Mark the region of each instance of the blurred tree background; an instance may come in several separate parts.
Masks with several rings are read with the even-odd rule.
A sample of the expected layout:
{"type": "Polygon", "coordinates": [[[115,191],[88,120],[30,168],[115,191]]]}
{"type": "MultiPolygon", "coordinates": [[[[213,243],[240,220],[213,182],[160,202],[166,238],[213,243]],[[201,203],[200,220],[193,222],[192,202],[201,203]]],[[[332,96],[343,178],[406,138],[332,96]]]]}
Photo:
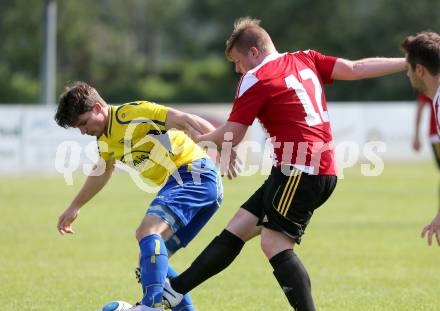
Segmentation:
{"type": "MultiPolygon", "coordinates": [[[[402,56],[399,45],[404,37],[422,30],[440,31],[440,0],[413,1],[407,0],[270,0],[201,0],[65,0],[58,1],[57,56],[57,94],[61,93],[66,83],[77,80],[84,80],[95,86],[109,102],[116,103],[139,99],[146,99],[163,103],[186,102],[230,102],[235,92],[235,85],[239,78],[223,54],[225,41],[231,32],[234,19],[241,16],[251,16],[262,20],[262,26],[267,29],[280,52],[310,49],[315,49],[325,54],[352,59],[375,56],[402,56]]],[[[40,96],[40,76],[43,41],[43,0],[0,0],[0,103],[38,103],[40,96]]],[[[404,74],[385,78],[353,82],[336,82],[325,90],[330,101],[370,100],[413,100],[414,94],[404,74]]]]}

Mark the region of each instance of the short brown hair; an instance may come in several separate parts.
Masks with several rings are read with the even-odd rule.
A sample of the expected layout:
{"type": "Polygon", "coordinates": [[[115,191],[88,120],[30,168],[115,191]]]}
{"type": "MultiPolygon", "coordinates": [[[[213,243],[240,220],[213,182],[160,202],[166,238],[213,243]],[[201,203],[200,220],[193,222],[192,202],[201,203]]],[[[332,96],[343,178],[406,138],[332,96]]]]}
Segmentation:
{"type": "Polygon", "coordinates": [[[98,102],[105,104],[105,102],[95,88],[84,82],[78,81],[66,87],[66,91],[60,96],[59,103],[54,119],[59,126],[66,128],[75,126],[80,115],[92,110],[95,103],[98,102]]]}
{"type": "Polygon", "coordinates": [[[269,35],[260,25],[261,21],[257,19],[253,19],[249,17],[242,17],[234,21],[234,29],[232,33],[226,42],[225,56],[230,60],[230,53],[231,49],[235,46],[238,51],[245,53],[252,47],[256,47],[260,51],[266,52],[271,50],[273,47],[273,43],[269,35]]]}
{"type": "Polygon", "coordinates": [[[425,31],[416,34],[415,36],[409,36],[404,40],[402,41],[401,46],[402,50],[406,53],[407,61],[411,66],[414,71],[416,64],[420,64],[427,68],[430,73],[435,76],[440,73],[440,35],[434,32],[429,31],[425,31]]]}

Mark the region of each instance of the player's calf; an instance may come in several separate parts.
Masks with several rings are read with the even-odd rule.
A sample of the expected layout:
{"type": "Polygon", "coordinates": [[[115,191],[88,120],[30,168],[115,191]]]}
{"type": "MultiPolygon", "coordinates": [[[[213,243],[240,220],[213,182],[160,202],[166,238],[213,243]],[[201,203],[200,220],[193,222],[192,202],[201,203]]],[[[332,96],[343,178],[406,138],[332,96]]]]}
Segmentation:
{"type": "Polygon", "coordinates": [[[162,303],[163,284],[164,284],[168,268],[168,259],[165,245],[160,235],[153,234],[143,238],[139,243],[141,252],[140,261],[141,282],[144,296],[141,303],[146,306],[153,307],[160,307],[162,303]]]}
{"type": "Polygon", "coordinates": [[[292,307],[297,311],[316,311],[311,292],[311,284],[309,276],[305,268],[299,259],[292,250],[286,250],[270,258],[270,262],[274,270],[273,273],[292,307]]]}

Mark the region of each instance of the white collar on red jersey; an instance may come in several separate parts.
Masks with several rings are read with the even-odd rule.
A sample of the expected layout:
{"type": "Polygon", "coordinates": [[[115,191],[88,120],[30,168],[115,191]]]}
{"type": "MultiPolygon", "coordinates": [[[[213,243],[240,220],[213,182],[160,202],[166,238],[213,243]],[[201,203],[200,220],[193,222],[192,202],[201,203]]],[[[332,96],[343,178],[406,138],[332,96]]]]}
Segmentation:
{"type": "Polygon", "coordinates": [[[286,54],[286,53],[281,54],[276,51],[266,56],[261,63],[252,69],[245,73],[241,79],[237,92],[236,96],[237,98],[241,97],[243,93],[244,93],[251,87],[256,83],[258,82],[258,78],[256,77],[254,73],[263,66],[269,62],[274,60],[286,54]]]}
{"type": "Polygon", "coordinates": [[[283,53],[281,54],[276,51],[266,56],[261,63],[247,72],[246,74],[251,74],[253,73],[259,69],[267,63],[276,59],[286,54],[287,53],[283,53]]]}
{"type": "Polygon", "coordinates": [[[432,101],[432,103],[436,119],[437,132],[440,136],[440,109],[439,109],[440,85],[439,85],[432,101]]]}
{"type": "Polygon", "coordinates": [[[433,102],[435,102],[439,99],[440,95],[440,85],[439,85],[433,99],[433,102]]]}

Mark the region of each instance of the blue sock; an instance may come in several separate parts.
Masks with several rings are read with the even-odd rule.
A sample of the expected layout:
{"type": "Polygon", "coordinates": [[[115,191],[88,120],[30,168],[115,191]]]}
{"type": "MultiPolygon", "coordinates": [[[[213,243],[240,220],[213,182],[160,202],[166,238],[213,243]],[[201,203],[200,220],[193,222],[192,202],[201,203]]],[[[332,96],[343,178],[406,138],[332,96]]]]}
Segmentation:
{"type": "Polygon", "coordinates": [[[163,240],[160,235],[153,234],[143,238],[139,243],[141,256],[140,257],[141,281],[144,296],[141,303],[149,307],[161,307],[162,305],[163,287],[168,269],[168,256],[164,241],[163,240]]]}
{"type": "MultiPolygon", "coordinates": [[[[177,306],[172,308],[172,311],[195,311],[194,307],[193,307],[191,299],[189,293],[188,293],[186,294],[185,294],[183,299],[177,306]]],[[[169,264],[168,269],[167,277],[169,278],[173,278],[178,276],[178,274],[169,264]]]]}

